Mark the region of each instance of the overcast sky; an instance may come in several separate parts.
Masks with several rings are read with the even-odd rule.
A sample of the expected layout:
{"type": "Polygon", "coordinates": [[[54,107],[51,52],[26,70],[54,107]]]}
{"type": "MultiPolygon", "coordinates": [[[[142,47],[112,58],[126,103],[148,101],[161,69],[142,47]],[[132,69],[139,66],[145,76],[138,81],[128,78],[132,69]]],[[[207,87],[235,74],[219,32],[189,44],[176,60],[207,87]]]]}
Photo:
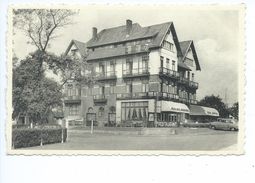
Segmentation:
{"type": "MultiPolygon", "coordinates": [[[[74,24],[59,31],[59,37],[52,41],[50,51],[59,54],[64,52],[72,39],[74,39],[85,42],[91,38],[92,32],[92,27],[97,27],[99,31],[103,29],[121,25],[125,25],[126,19],[131,19],[134,23],[138,23],[142,26],[146,26],[171,21],[173,21],[179,41],[189,40],[193,39],[202,71],[198,71],[195,77],[200,86],[197,92],[197,99],[199,100],[207,95],[220,95],[224,100],[227,93],[227,101],[230,105],[238,100],[238,68],[239,46],[238,41],[240,32],[239,31],[238,11],[234,10],[230,10],[207,8],[198,9],[194,7],[194,9],[166,7],[155,6],[151,7],[141,6],[136,6],[136,8],[132,7],[119,7],[114,9],[110,7],[91,8],[81,9],[78,15],[74,16],[74,24]]],[[[27,45],[27,38],[18,31],[14,37],[14,49],[15,53],[19,59],[24,58],[29,52],[33,51],[34,47],[27,45]]]]}

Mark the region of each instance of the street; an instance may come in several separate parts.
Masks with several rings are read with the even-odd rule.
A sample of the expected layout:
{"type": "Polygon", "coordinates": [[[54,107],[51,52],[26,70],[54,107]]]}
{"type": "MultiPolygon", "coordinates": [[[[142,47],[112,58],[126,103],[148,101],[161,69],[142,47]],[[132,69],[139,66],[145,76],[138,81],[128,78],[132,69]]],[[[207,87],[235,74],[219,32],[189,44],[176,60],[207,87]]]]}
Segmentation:
{"type": "Polygon", "coordinates": [[[90,150],[170,150],[191,151],[198,150],[196,151],[207,150],[218,150],[227,149],[230,147],[234,148],[237,143],[238,132],[213,130],[205,128],[199,128],[197,129],[185,129],[185,133],[176,134],[176,135],[161,136],[149,135],[145,136],[141,135],[120,135],[101,133],[97,133],[91,134],[86,131],[82,130],[69,130],[68,135],[68,139],[66,143],[62,143],[26,148],[24,150],[28,149],[29,150],[35,149],[38,150],[90,150]]]}

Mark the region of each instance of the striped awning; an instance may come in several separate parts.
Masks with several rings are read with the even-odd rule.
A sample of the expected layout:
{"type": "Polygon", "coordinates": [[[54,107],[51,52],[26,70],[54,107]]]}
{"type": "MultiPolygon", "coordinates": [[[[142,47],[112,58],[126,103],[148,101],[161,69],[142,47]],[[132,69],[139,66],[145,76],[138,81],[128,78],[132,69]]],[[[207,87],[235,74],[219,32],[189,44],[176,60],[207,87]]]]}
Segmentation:
{"type": "Polygon", "coordinates": [[[215,109],[213,108],[207,107],[196,105],[190,105],[190,115],[193,116],[213,116],[217,117],[219,116],[219,112],[215,109]]]}

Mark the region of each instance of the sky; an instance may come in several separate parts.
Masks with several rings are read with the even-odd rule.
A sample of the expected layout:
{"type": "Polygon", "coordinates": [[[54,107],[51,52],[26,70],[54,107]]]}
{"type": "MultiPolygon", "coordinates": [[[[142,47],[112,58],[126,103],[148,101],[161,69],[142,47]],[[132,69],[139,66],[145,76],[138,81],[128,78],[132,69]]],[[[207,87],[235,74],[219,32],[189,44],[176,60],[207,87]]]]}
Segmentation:
{"type": "MultiPolygon", "coordinates": [[[[193,40],[201,67],[201,71],[197,72],[195,77],[200,86],[196,93],[198,101],[207,95],[219,95],[226,102],[230,105],[238,101],[238,66],[240,62],[240,46],[239,42],[240,36],[239,26],[240,24],[238,11],[234,9],[214,8],[209,8],[205,7],[199,8],[194,6],[193,9],[185,7],[161,6],[144,6],[118,6],[114,7],[108,6],[93,6],[81,9],[78,14],[73,18],[74,24],[58,31],[58,37],[52,41],[49,51],[59,54],[65,52],[71,40],[74,39],[84,42],[88,41],[92,35],[92,27],[97,27],[99,33],[102,29],[125,25],[126,19],[131,19],[134,23],[138,23],[142,26],[147,26],[172,21],[174,24],[179,41],[193,40]]],[[[14,49],[16,56],[20,59],[25,58],[27,54],[36,48],[27,44],[28,38],[21,32],[17,31],[14,37],[14,49]]]]}

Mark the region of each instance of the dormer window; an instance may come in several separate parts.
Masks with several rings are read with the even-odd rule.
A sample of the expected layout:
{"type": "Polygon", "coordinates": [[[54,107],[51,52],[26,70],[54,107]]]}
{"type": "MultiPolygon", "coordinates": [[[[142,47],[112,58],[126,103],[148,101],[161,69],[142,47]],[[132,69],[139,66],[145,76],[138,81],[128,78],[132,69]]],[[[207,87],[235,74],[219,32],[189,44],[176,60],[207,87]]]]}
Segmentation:
{"type": "Polygon", "coordinates": [[[71,51],[71,55],[74,56],[76,56],[78,51],[78,49],[72,49],[71,51]]]}
{"type": "Polygon", "coordinates": [[[167,41],[163,41],[163,46],[162,44],[163,48],[164,48],[173,52],[174,52],[174,44],[167,41]]]}

